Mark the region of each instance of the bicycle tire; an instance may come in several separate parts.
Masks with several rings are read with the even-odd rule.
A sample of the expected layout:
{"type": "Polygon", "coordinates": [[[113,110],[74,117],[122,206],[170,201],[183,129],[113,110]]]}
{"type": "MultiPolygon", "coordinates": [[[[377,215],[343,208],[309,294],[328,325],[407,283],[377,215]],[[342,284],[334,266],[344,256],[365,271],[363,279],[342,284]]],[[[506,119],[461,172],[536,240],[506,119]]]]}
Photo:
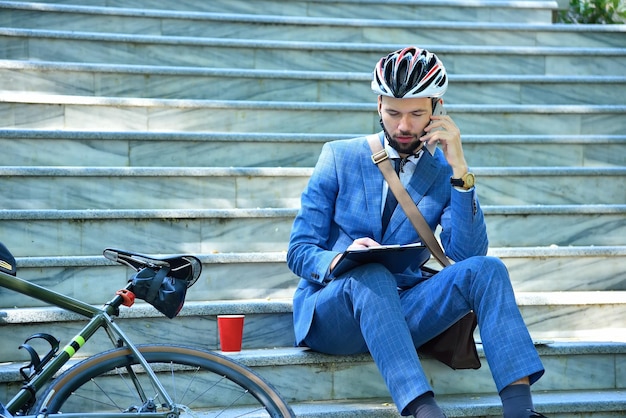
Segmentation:
{"type": "MultiPolygon", "coordinates": [[[[218,353],[178,345],[138,345],[138,349],[158,374],[168,372],[159,379],[181,411],[181,416],[185,416],[185,411],[201,412],[203,417],[219,416],[224,418],[244,415],[248,417],[295,417],[293,411],[274,387],[250,369],[218,353]],[[198,383],[202,386],[191,388],[190,383],[198,383]],[[208,389],[216,391],[209,394],[208,389]]],[[[53,380],[35,405],[34,411],[50,414],[77,413],[136,412],[140,406],[146,404],[138,400],[134,385],[128,379],[127,365],[138,371],[142,387],[148,397],[153,395],[152,385],[148,380],[128,348],[118,348],[97,354],[78,363],[53,380]]],[[[155,412],[166,412],[160,400],[155,400],[155,412]]]]}

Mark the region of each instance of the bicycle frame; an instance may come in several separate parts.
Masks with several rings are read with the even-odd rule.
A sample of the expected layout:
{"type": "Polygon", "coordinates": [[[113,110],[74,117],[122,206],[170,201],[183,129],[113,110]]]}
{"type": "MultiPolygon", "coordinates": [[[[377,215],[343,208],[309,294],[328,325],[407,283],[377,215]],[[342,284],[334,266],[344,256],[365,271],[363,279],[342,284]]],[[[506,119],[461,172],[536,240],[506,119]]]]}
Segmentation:
{"type": "MultiPolygon", "coordinates": [[[[167,393],[149,364],[121,329],[113,322],[112,317],[117,316],[119,308],[124,300],[118,295],[110,301],[101,309],[78,300],[29,282],[23,279],[0,272],[0,286],[34,298],[69,311],[73,312],[90,319],[86,326],[54,357],[37,373],[28,380],[17,394],[5,405],[6,410],[13,414],[17,413],[22,407],[35,397],[36,393],[53,377],[100,328],[104,328],[115,347],[125,346],[130,349],[138,362],[142,365],[158,393],[159,398],[169,407],[170,411],[165,413],[133,413],[133,417],[156,418],[160,416],[171,418],[179,415],[179,411],[173,400],[167,393]]],[[[89,414],[93,417],[108,418],[119,418],[128,417],[127,413],[89,414]]],[[[80,417],[84,414],[64,414],[65,417],[80,417]]],[[[39,418],[46,415],[32,415],[39,418]]],[[[30,417],[21,414],[20,417],[30,417]]]]}

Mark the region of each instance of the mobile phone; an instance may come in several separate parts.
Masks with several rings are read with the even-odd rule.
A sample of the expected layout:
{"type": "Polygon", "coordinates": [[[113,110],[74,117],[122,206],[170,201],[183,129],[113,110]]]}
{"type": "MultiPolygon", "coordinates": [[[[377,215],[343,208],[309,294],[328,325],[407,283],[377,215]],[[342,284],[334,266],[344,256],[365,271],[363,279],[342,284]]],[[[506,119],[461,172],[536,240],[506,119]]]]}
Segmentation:
{"type": "Polygon", "coordinates": [[[442,115],[446,115],[446,111],[443,105],[443,99],[437,99],[437,101],[435,103],[432,114],[435,115],[439,116],[442,115]]]}
{"type": "MultiPolygon", "coordinates": [[[[439,98],[440,99],[437,99],[434,105],[432,114],[435,115],[440,116],[445,115],[447,114],[445,109],[443,105],[443,99],[439,98]]],[[[434,154],[435,149],[437,146],[438,140],[437,143],[429,144],[426,145],[426,148],[431,152],[429,153],[434,154]]],[[[435,131],[437,130],[441,130],[443,128],[436,128],[435,131]]]]}

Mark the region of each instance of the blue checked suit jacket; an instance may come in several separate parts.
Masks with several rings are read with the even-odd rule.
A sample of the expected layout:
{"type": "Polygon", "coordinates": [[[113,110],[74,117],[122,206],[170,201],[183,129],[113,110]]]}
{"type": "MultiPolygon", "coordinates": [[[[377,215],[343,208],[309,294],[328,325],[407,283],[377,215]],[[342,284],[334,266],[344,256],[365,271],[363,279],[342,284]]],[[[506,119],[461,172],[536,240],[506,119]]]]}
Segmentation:
{"type": "MultiPolygon", "coordinates": [[[[324,288],[326,280],[332,277],[328,273],[330,264],[334,257],[345,250],[356,238],[369,237],[382,244],[405,244],[417,242],[421,239],[399,205],[393,214],[386,232],[382,234],[381,215],[383,184],[384,180],[379,168],[371,161],[371,151],[365,136],[353,139],[329,142],[325,144],[310,180],[301,197],[301,208],[294,222],[287,255],[288,266],[301,279],[294,296],[294,325],[297,345],[306,337],[314,314],[316,294],[324,288]]],[[[484,218],[473,189],[467,192],[454,190],[450,184],[451,170],[441,150],[436,149],[433,154],[424,152],[418,163],[414,174],[406,188],[432,230],[441,225],[440,239],[447,256],[457,262],[476,255],[486,255],[488,243],[484,218]]],[[[418,263],[396,276],[399,286],[411,286],[423,280],[418,263]]],[[[380,132],[379,137],[382,143],[383,137],[380,132]]]]}

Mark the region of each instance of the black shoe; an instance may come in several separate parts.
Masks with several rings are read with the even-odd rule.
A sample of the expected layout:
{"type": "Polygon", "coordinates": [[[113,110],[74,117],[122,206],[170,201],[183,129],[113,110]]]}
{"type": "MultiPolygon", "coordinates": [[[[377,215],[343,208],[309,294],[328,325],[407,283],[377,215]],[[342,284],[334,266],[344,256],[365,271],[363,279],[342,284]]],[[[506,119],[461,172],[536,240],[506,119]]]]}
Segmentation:
{"type": "Polygon", "coordinates": [[[530,413],[529,418],[547,418],[546,416],[530,409],[526,411],[530,413]]]}

